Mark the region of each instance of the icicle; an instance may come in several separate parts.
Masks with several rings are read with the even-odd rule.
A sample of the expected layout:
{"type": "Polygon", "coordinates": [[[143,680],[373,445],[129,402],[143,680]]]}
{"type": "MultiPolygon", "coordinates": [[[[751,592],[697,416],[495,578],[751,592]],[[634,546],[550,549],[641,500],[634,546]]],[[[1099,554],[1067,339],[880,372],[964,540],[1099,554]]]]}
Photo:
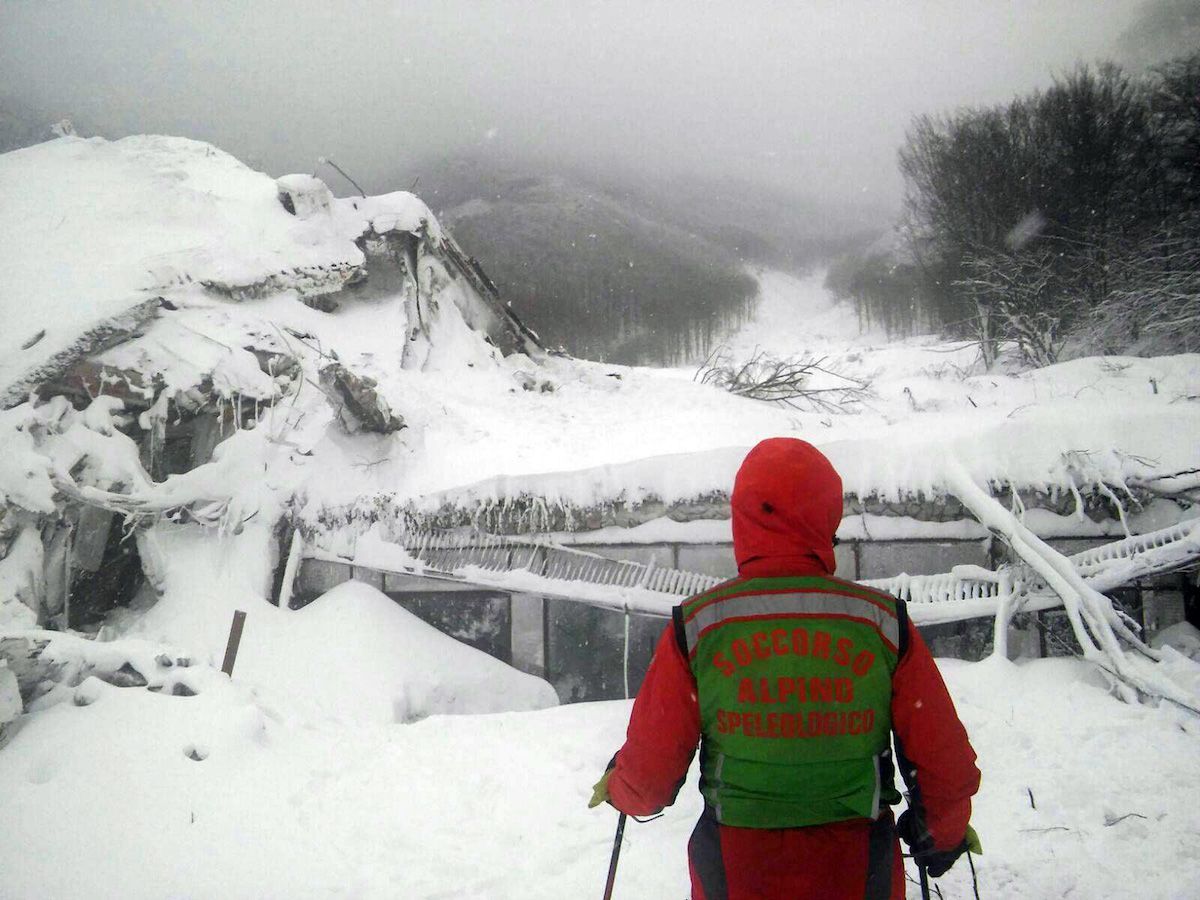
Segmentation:
{"type": "Polygon", "coordinates": [[[293,532],[278,599],[278,607],[282,610],[288,609],[293,592],[295,579],[303,555],[304,541],[301,530],[297,527],[293,532]]]}
{"type": "Polygon", "coordinates": [[[1104,482],[1100,481],[1097,485],[1098,490],[1116,506],[1120,522],[1122,526],[1126,539],[1133,536],[1128,524],[1124,505],[1115,494],[1104,482]]]}
{"type": "Polygon", "coordinates": [[[1009,482],[1013,506],[1015,507],[1015,513],[1021,522],[1025,522],[1026,508],[1020,494],[1018,486],[1010,480],[1009,482]]]}
{"type": "Polygon", "coordinates": [[[1085,520],[1084,503],[1083,498],[1072,476],[1068,474],[1069,489],[1075,501],[1075,518],[1080,521],[1085,520]]]}

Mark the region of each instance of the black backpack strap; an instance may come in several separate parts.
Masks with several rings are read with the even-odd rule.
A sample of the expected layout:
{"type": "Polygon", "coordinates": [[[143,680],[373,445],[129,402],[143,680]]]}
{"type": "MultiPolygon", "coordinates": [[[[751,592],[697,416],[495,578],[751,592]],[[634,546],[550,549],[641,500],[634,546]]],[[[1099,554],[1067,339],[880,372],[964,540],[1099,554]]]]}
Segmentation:
{"type": "Polygon", "coordinates": [[[909,647],[909,616],[906,602],[897,597],[895,603],[897,622],[899,628],[898,653],[898,660],[903,659],[909,647]]]}
{"type": "Polygon", "coordinates": [[[682,606],[677,605],[672,608],[672,620],[675,639],[681,653],[685,660],[688,659],[690,651],[687,645],[687,639],[684,624],[682,606]]]}
{"type": "Polygon", "coordinates": [[[864,895],[865,900],[887,900],[892,896],[891,881],[895,843],[895,830],[891,814],[883,814],[871,824],[868,834],[868,862],[867,877],[864,895]]]}

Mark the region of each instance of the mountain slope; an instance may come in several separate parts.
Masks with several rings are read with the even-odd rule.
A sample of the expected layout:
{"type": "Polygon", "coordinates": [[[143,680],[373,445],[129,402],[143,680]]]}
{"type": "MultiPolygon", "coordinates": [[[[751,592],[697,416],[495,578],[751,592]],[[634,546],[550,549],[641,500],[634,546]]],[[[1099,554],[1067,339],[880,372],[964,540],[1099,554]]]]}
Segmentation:
{"type": "Polygon", "coordinates": [[[484,171],[458,162],[421,191],[441,209],[440,217],[481,262],[502,293],[550,347],[559,346],[578,356],[631,363],[688,361],[704,355],[715,334],[739,322],[748,313],[756,288],[738,251],[678,225],[653,210],[579,180],[558,175],[530,177],[503,170],[484,171]],[[441,187],[443,177],[455,187],[441,187]]]}

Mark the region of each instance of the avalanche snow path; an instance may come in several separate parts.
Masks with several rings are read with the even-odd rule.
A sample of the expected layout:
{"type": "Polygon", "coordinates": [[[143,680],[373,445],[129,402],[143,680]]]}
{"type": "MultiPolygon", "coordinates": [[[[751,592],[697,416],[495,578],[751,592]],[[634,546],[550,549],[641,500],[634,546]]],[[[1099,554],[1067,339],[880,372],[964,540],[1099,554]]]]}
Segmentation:
{"type": "MultiPolygon", "coordinates": [[[[296,720],[261,707],[249,689],[214,675],[196,697],[175,697],[87,682],[88,706],[65,702],[30,717],[0,757],[0,897],[7,898],[389,898],[558,898],[600,895],[617,817],[611,809],[586,810],[591,785],[623,737],[629,702],[583,704],[533,712],[433,717],[408,725],[358,726],[296,720]]],[[[977,664],[942,661],[942,669],[975,744],[985,778],[973,817],[986,851],[977,861],[982,897],[996,898],[1176,898],[1200,896],[1200,769],[1195,765],[1198,728],[1167,711],[1127,706],[1110,698],[1084,665],[1069,659],[1014,664],[995,660],[977,664]]],[[[700,809],[693,772],[675,807],[653,824],[630,823],[617,877],[617,898],[683,898],[688,894],[685,843],[700,809]]],[[[939,882],[945,898],[971,897],[968,868],[962,864],[939,882]]]]}
{"type": "Polygon", "coordinates": [[[877,331],[861,331],[857,315],[850,304],[836,302],[824,285],[826,271],[821,269],[801,278],[778,270],[762,269],[752,273],[759,283],[759,297],[753,318],[724,342],[736,359],[748,359],[757,351],[785,357],[820,349],[836,350],[848,347],[869,347],[887,343],[887,336],[877,331]]]}

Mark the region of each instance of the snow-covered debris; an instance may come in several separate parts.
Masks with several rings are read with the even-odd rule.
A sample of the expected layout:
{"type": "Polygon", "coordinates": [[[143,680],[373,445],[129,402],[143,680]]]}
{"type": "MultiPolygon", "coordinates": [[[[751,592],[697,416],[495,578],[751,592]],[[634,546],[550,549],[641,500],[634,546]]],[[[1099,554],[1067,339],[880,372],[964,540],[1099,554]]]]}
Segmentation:
{"type": "Polygon", "coordinates": [[[44,555],[40,532],[34,525],[25,525],[18,532],[7,547],[5,556],[0,561],[0,629],[29,628],[36,626],[43,591],[44,555]]]}
{"type": "Polygon", "coordinates": [[[54,488],[50,478],[52,463],[49,457],[38,450],[36,435],[53,413],[64,414],[70,404],[54,404],[57,410],[43,409],[43,416],[35,415],[30,407],[25,406],[10,410],[0,410],[0,444],[4,452],[0,454],[0,505],[15,505],[33,512],[50,512],[54,510],[54,488]]]}
{"type": "Polygon", "coordinates": [[[408,191],[398,191],[382,195],[360,198],[349,198],[336,201],[337,213],[351,231],[357,227],[364,231],[362,223],[379,234],[395,231],[415,233],[425,231],[434,240],[444,239],[444,233],[424,202],[408,191]]]}
{"type": "MultiPolygon", "coordinates": [[[[334,201],[327,188],[311,175],[286,176],[276,182],[205,143],[147,135],[111,142],[67,137],[0,157],[0,557],[9,586],[20,583],[23,600],[45,625],[52,610],[63,609],[66,538],[84,507],[118,513],[130,527],[163,517],[237,530],[254,515],[275,521],[288,505],[303,502],[308,478],[360,497],[362,480],[375,487],[393,465],[375,470],[376,458],[406,464],[422,439],[397,436],[416,388],[404,373],[441,378],[474,367],[497,382],[512,383],[502,351],[542,352],[478,269],[412,193],[334,201]],[[33,577],[38,569],[17,534],[40,532],[46,544],[58,541],[43,567],[55,577],[33,577]],[[364,442],[345,443],[337,421],[371,433],[364,442]]],[[[148,544],[145,561],[152,583],[162,583],[148,544]]],[[[16,586],[4,595],[5,608],[16,616],[16,586]]]]}
{"type": "Polygon", "coordinates": [[[321,385],[332,400],[340,401],[336,411],[345,430],[352,434],[362,431],[389,434],[404,427],[403,419],[392,412],[387,402],[376,389],[378,383],[368,376],[357,376],[340,363],[334,362],[323,367],[320,372],[321,385]]]}
{"type": "Polygon", "coordinates": [[[275,182],[208,144],[177,138],[137,135],[114,142],[67,137],[0,156],[0,284],[6,328],[0,342],[0,395],[9,398],[15,385],[27,384],[47,360],[73,347],[85,333],[181,286],[201,282],[248,287],[286,270],[361,266],[363,255],[332,221],[300,220],[287,214],[278,199],[275,182]]]}
{"type": "Polygon", "coordinates": [[[1167,627],[1156,633],[1151,642],[1151,646],[1157,649],[1168,647],[1172,648],[1182,655],[1196,662],[1200,662],[1200,629],[1188,622],[1184,621],[1167,627]]]}
{"type": "MultiPolygon", "coordinates": [[[[155,315],[196,300],[197,292],[239,300],[293,291],[303,298],[330,295],[367,278],[364,239],[400,232],[420,237],[434,255],[443,254],[470,281],[477,275],[420,200],[406,191],[370,198],[334,200],[321,182],[312,176],[286,176],[278,181],[254,171],[208,143],[163,136],[133,136],[115,142],[67,137],[0,156],[0,300],[6,326],[0,340],[0,406],[11,406],[36,385],[80,358],[126,339],[155,315]]],[[[511,332],[521,329],[491,293],[478,301],[511,332]]]]}
{"type": "Polygon", "coordinates": [[[6,660],[0,659],[0,734],[2,734],[4,726],[16,719],[23,712],[23,705],[16,676],[9,668],[6,660]]]}
{"type": "Polygon", "coordinates": [[[286,211],[300,218],[308,218],[315,215],[329,215],[334,197],[324,182],[314,176],[301,174],[293,174],[280,177],[276,180],[280,201],[286,211]]]}

